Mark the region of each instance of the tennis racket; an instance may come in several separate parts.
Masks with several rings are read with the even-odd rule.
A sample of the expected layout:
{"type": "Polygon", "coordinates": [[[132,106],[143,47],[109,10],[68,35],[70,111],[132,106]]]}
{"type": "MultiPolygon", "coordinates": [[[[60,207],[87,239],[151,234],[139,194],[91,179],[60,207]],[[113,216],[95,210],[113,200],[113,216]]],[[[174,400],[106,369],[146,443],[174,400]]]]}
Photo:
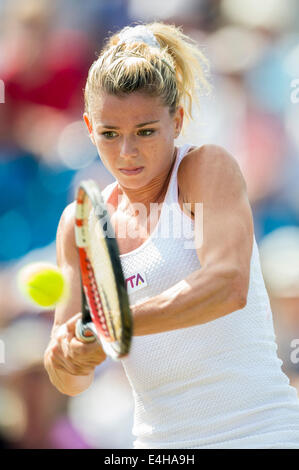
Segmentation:
{"type": "Polygon", "coordinates": [[[79,255],[82,293],[82,319],[78,320],[76,327],[76,335],[79,340],[86,342],[99,341],[107,355],[116,360],[128,354],[131,342],[133,326],[126,286],[119,255],[119,251],[113,228],[111,224],[107,208],[97,184],[92,180],[80,182],[77,193],[76,202],[76,212],[75,231],[76,243],[79,255]]]}

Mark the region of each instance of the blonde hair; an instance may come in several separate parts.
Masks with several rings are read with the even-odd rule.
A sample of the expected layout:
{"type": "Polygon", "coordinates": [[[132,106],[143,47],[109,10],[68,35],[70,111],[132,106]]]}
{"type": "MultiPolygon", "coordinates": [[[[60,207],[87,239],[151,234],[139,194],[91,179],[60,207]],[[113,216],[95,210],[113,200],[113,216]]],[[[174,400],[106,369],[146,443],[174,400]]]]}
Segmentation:
{"type": "Polygon", "coordinates": [[[173,114],[179,105],[183,106],[188,117],[192,119],[192,107],[194,98],[198,104],[198,89],[209,91],[210,86],[204,74],[208,71],[208,61],[194,41],[183,33],[181,28],[159,22],[154,22],[144,25],[159,47],[139,39],[134,40],[134,36],[128,41],[122,39],[131,28],[127,27],[110,37],[106,45],[97,59],[90,68],[85,89],[85,112],[90,113],[91,99],[101,91],[115,95],[121,95],[139,91],[161,98],[163,102],[173,114]]]}

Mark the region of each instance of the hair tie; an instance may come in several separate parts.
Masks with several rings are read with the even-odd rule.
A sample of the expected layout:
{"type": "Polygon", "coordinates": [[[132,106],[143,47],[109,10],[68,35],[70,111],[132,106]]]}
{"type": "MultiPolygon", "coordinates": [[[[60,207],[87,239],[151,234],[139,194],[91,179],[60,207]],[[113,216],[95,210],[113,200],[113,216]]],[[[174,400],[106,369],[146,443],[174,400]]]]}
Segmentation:
{"type": "MultiPolygon", "coordinates": [[[[119,35],[120,43],[138,42],[142,42],[154,47],[161,49],[161,47],[159,43],[152,32],[152,31],[143,25],[138,25],[134,27],[126,27],[119,35]]],[[[162,58],[162,62],[165,63],[172,73],[175,74],[175,70],[171,65],[166,59],[162,58]]]]}
{"type": "Polygon", "coordinates": [[[134,27],[127,27],[119,34],[119,38],[121,43],[136,42],[143,42],[153,47],[156,47],[160,49],[160,45],[152,32],[148,28],[143,25],[138,25],[134,27]]]}

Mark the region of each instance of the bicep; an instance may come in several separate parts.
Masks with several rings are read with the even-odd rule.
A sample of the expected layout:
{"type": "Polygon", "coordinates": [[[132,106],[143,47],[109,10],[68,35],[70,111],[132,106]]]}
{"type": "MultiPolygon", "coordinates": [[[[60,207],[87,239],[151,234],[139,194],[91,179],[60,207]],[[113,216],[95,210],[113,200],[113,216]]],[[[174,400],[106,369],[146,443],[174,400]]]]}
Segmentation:
{"type": "Polygon", "coordinates": [[[58,226],[56,242],[57,259],[57,263],[67,283],[68,292],[65,301],[57,305],[55,312],[54,328],[64,323],[76,314],[81,311],[81,291],[80,274],[78,254],[76,247],[74,231],[74,222],[75,218],[74,211],[74,205],[72,204],[67,207],[63,213],[58,226]]]}
{"type": "Polygon", "coordinates": [[[195,234],[198,249],[197,250],[198,257],[202,266],[217,266],[243,272],[249,272],[250,263],[253,239],[253,226],[251,209],[247,198],[245,194],[241,193],[233,200],[229,200],[229,197],[225,198],[222,203],[210,205],[203,203],[202,228],[202,235],[197,228],[195,234]],[[201,237],[201,245],[198,238],[201,237]]]}
{"type": "Polygon", "coordinates": [[[209,146],[202,153],[193,157],[193,169],[188,171],[189,181],[189,201],[200,204],[201,218],[197,215],[196,206],[192,209],[195,214],[195,239],[199,261],[202,267],[209,267],[223,272],[240,273],[244,276],[244,282],[248,284],[253,240],[253,222],[251,208],[248,200],[245,181],[237,163],[229,154],[219,147],[209,146]]]}

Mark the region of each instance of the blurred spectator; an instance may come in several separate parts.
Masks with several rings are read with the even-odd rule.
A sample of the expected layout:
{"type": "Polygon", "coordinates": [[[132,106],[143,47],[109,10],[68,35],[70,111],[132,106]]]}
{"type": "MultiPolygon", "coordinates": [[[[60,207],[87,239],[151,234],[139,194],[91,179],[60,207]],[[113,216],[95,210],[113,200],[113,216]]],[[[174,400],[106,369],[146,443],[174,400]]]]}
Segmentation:
{"type": "Polygon", "coordinates": [[[98,368],[93,385],[83,394],[77,397],[71,398],[61,394],[53,387],[43,366],[43,353],[48,343],[52,321],[52,312],[31,315],[23,315],[0,330],[0,338],[5,347],[4,363],[0,360],[0,445],[12,448],[126,448],[132,448],[132,432],[133,400],[130,388],[121,365],[108,360],[98,368]]]}
{"type": "Polygon", "coordinates": [[[25,2],[15,0],[7,4],[5,19],[0,47],[2,58],[0,73],[1,77],[5,84],[5,105],[1,109],[1,136],[4,141],[12,139],[22,148],[31,151],[39,147],[37,142],[41,139],[54,139],[63,124],[67,122],[69,118],[59,111],[67,111],[67,114],[82,112],[83,104],[82,90],[84,86],[87,71],[92,55],[87,37],[82,31],[70,30],[57,30],[54,26],[54,14],[53,3],[48,0],[29,0],[25,2]]]}
{"type": "Polygon", "coordinates": [[[287,375],[299,376],[299,364],[292,361],[292,354],[293,348],[291,342],[297,338],[299,347],[299,227],[287,226],[275,230],[262,239],[260,246],[260,251],[261,263],[266,286],[270,297],[274,317],[275,329],[277,334],[278,354],[283,362],[283,367],[287,375]]]}
{"type": "Polygon", "coordinates": [[[85,392],[70,400],[68,408],[69,413],[69,417],[73,426],[78,429],[88,444],[94,448],[102,448],[109,449],[113,448],[122,449],[129,449],[133,448],[133,437],[132,433],[133,423],[133,415],[134,403],[131,389],[121,364],[108,359],[96,370],[95,380],[91,387],[85,392]]]}
{"type": "Polygon", "coordinates": [[[43,353],[48,343],[51,325],[51,321],[45,317],[39,316],[30,316],[26,315],[12,322],[0,332],[1,339],[5,346],[5,363],[0,365],[0,435],[3,439],[5,447],[30,449],[63,448],[85,448],[89,447],[81,435],[71,424],[67,414],[67,405],[69,398],[61,394],[53,387],[43,366],[43,353]]]}
{"type": "Polygon", "coordinates": [[[83,89],[88,68],[92,55],[92,49],[85,33],[73,30],[57,30],[54,25],[55,15],[54,4],[47,0],[29,0],[25,2],[15,0],[6,3],[0,48],[2,59],[0,66],[0,75],[5,84],[5,104],[0,106],[0,191],[7,196],[0,204],[0,228],[2,239],[0,254],[0,263],[19,258],[35,247],[44,246],[53,241],[60,215],[68,202],[69,190],[75,170],[62,163],[56,145],[61,133],[67,124],[82,115],[83,107],[83,89]]]}

